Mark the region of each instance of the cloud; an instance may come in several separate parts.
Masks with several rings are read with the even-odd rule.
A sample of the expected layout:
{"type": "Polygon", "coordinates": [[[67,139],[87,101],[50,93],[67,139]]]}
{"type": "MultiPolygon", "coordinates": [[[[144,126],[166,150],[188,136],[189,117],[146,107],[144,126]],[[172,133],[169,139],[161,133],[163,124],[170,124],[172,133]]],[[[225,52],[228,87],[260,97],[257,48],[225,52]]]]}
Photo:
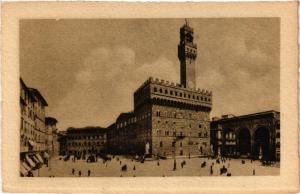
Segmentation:
{"type": "Polygon", "coordinates": [[[131,49],[123,46],[114,48],[105,48],[101,47],[91,50],[89,54],[83,61],[80,67],[75,74],[75,78],[76,82],[67,95],[61,99],[57,109],[61,121],[60,126],[62,130],[73,125],[77,127],[91,125],[97,125],[106,126],[112,123],[117,116],[122,112],[133,110],[133,93],[145,80],[151,76],[165,79],[171,81],[178,82],[178,69],[174,68],[174,64],[168,59],[162,56],[152,62],[140,64],[135,64],[135,52],[131,49]]]}

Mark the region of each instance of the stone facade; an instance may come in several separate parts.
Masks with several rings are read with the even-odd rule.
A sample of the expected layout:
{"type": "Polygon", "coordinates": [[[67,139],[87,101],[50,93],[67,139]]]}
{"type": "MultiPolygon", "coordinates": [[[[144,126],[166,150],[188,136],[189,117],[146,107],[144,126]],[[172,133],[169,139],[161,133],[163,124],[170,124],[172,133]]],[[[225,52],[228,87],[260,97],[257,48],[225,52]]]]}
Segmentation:
{"type": "Polygon", "coordinates": [[[58,150],[59,155],[66,155],[67,151],[67,140],[66,131],[59,131],[57,134],[58,145],[58,149],[59,151],[58,150]]]}
{"type": "Polygon", "coordinates": [[[51,117],[46,117],[45,121],[46,123],[46,128],[47,140],[46,138],[47,151],[51,156],[55,156],[58,155],[59,149],[57,137],[58,130],[56,126],[57,122],[57,120],[55,118],[51,117]]]}
{"type": "Polygon", "coordinates": [[[30,171],[40,168],[44,164],[48,164],[48,160],[49,156],[47,152],[47,136],[45,124],[45,109],[48,105],[45,99],[37,89],[27,87],[23,80],[20,77],[20,108],[21,112],[20,114],[21,118],[20,125],[20,176],[30,176],[30,171]]]}
{"type": "Polygon", "coordinates": [[[45,107],[49,105],[37,89],[27,87],[23,80],[20,77],[20,103],[21,111],[20,134],[20,149],[21,153],[25,152],[44,151],[46,150],[46,138],[45,115],[45,107]]]}
{"type": "Polygon", "coordinates": [[[106,142],[107,144],[106,128],[96,127],[86,127],[84,128],[68,128],[66,132],[66,153],[69,154],[73,154],[79,156],[84,156],[87,154],[99,154],[105,150],[106,142]]]}
{"type": "Polygon", "coordinates": [[[212,91],[196,89],[195,76],[195,61],[197,54],[197,47],[193,40],[193,29],[186,23],[180,30],[180,42],[178,48],[178,55],[181,65],[181,84],[178,84],[163,80],[150,78],[143,83],[134,93],[134,111],[120,114],[115,123],[108,127],[108,141],[109,149],[115,152],[143,154],[153,156],[163,156],[170,157],[178,155],[206,155],[210,153],[210,133],[209,116],[212,106],[212,91]]]}
{"type": "Polygon", "coordinates": [[[273,160],[280,160],[280,113],[276,111],[271,110],[271,111],[262,112],[246,115],[237,116],[229,115],[225,115],[220,118],[214,118],[211,124],[211,142],[213,146],[214,154],[219,155],[231,157],[245,157],[255,159],[260,159],[268,161],[273,160]]]}

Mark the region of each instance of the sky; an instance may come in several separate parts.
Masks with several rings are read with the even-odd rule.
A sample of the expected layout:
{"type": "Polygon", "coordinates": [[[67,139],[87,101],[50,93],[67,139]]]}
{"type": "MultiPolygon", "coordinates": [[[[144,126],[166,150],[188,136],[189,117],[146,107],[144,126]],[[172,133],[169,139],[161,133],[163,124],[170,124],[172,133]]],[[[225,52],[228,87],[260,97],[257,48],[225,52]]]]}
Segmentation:
{"type": "MultiPolygon", "coordinates": [[[[179,42],[179,29],[185,23],[185,19],[66,19],[52,20],[45,19],[41,20],[20,20],[20,75],[27,85],[39,89],[49,105],[46,109],[46,115],[57,118],[59,131],[70,127],[99,126],[105,127],[113,123],[120,113],[133,110],[133,93],[149,76],[180,83],[179,64],[177,53],[177,46],[179,42]]],[[[194,42],[198,45],[196,64],[196,83],[198,88],[210,90],[213,92],[213,105],[210,117],[226,114],[240,115],[269,110],[279,110],[280,70],[280,20],[276,18],[194,18],[188,20],[189,24],[194,30],[194,42]]]]}

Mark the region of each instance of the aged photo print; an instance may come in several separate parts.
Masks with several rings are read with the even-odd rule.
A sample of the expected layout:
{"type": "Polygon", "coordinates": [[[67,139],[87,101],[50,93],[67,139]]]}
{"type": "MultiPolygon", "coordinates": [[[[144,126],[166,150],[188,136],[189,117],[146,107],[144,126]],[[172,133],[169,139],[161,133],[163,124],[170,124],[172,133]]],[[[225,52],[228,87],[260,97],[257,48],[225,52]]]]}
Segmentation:
{"type": "Polygon", "coordinates": [[[104,19],[82,20],[69,19],[49,20],[20,20],[20,104],[21,108],[20,151],[20,176],[189,176],[235,176],[278,175],[280,166],[280,144],[279,69],[280,23],[279,18],[217,18],[213,19],[195,18],[184,18],[180,19],[104,19]]]}
{"type": "MultiPolygon", "coordinates": [[[[175,4],[168,9],[167,4],[161,4],[163,10],[171,10],[164,15],[156,14],[158,4],[118,6],[118,4],[95,4],[95,7],[80,8],[78,15],[62,15],[61,11],[54,12],[56,3],[44,16],[30,17],[23,15],[12,20],[4,20],[4,26],[14,25],[15,43],[4,41],[4,48],[13,48],[18,52],[14,56],[14,66],[4,60],[4,92],[8,90],[8,83],[14,86],[12,92],[4,94],[4,113],[16,110],[15,116],[4,116],[4,138],[8,138],[8,133],[14,133],[10,141],[4,141],[4,158],[11,158],[15,167],[9,178],[13,177],[22,185],[54,184],[60,178],[65,184],[50,191],[65,191],[58,188],[71,189],[72,180],[86,183],[84,188],[116,188],[112,186],[115,180],[120,180],[120,188],[135,184],[132,189],[144,184],[154,189],[153,185],[156,181],[176,184],[180,188],[184,186],[182,177],[196,188],[205,185],[211,189],[211,180],[216,180],[220,184],[239,188],[244,187],[255,189],[251,185],[258,181],[257,188],[270,189],[271,181],[286,190],[294,183],[284,183],[299,170],[291,163],[297,154],[295,147],[289,154],[286,150],[296,145],[296,113],[294,89],[296,77],[293,73],[297,65],[293,60],[294,34],[286,19],[292,17],[283,8],[293,9],[293,4],[257,4],[244,4],[234,8],[218,7],[207,3],[207,14],[197,12],[205,9],[205,4],[175,4]],[[181,5],[186,7],[186,12],[176,15],[181,5]],[[17,151],[7,151],[13,142],[17,151]],[[109,15],[123,9],[119,17],[109,15]],[[133,12],[145,8],[148,13],[133,12]],[[11,101],[6,99],[15,94],[11,101]],[[222,10],[230,10],[227,15],[222,10]],[[258,14],[259,10],[266,15],[258,14]],[[127,180],[133,183],[126,184],[127,180]]],[[[34,192],[47,187],[39,185],[34,192]]],[[[46,10],[45,3],[41,8],[46,10]]]]}

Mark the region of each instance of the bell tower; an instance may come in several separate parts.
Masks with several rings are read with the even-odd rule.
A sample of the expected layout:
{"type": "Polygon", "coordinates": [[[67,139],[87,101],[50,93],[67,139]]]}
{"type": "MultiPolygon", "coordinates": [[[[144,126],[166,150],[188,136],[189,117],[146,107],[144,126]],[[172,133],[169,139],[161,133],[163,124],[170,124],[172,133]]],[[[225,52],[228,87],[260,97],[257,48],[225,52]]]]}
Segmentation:
{"type": "Polygon", "coordinates": [[[196,87],[195,72],[195,63],[197,55],[197,46],[193,41],[194,37],[193,34],[193,30],[188,24],[187,19],[185,23],[180,29],[180,42],[178,46],[178,57],[180,61],[180,77],[181,85],[184,85],[185,87],[194,88],[196,87]]]}

